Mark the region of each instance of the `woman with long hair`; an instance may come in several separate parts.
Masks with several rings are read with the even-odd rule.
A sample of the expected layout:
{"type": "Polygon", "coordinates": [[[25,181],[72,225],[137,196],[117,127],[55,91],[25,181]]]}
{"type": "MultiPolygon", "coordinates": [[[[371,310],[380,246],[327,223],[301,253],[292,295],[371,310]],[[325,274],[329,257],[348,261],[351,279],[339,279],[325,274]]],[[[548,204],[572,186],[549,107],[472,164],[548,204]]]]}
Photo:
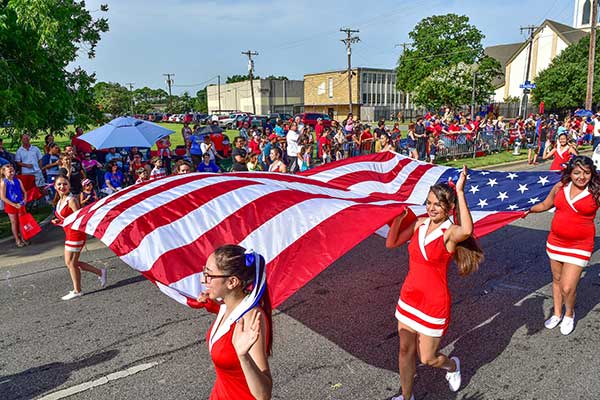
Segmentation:
{"type": "MultiPolygon", "coordinates": [[[[87,271],[93,273],[98,276],[101,288],[106,285],[107,271],[105,268],[99,269],[79,260],[81,251],[85,245],[87,237],[84,232],[76,231],[68,227],[63,227],[66,236],[64,254],[65,263],[69,271],[74,289],[60,299],[65,300],[70,300],[84,295],[81,289],[81,270],[87,271]]],[[[71,194],[69,179],[64,175],[58,175],[54,183],[56,191],[56,195],[53,203],[55,207],[55,217],[52,221],[53,224],[62,226],[66,218],[80,208],[79,199],[71,194]]]]}
{"type": "Polygon", "coordinates": [[[561,179],[553,188],[544,201],[533,206],[528,212],[535,213],[546,211],[553,207],[556,208],[546,246],[546,250],[549,257],[552,276],[553,314],[545,323],[545,328],[552,329],[560,324],[560,330],[563,335],[568,335],[573,331],[575,324],[575,315],[574,311],[577,286],[583,270],[589,262],[594,246],[595,229],[594,220],[600,205],[600,177],[592,160],[585,156],[576,156],[570,161],[562,172],[561,179]]]}
{"type": "Polygon", "coordinates": [[[219,314],[207,334],[206,339],[216,372],[216,381],[210,396],[210,400],[232,400],[271,399],[272,379],[268,362],[272,344],[272,332],[271,307],[266,282],[265,260],[261,255],[237,245],[225,245],[216,249],[208,258],[202,273],[202,283],[204,290],[198,300],[203,303],[208,311],[219,314]]]}
{"type": "Polygon", "coordinates": [[[26,199],[27,197],[25,188],[22,182],[16,177],[13,165],[9,163],[4,165],[0,169],[0,199],[4,204],[4,210],[9,218],[11,226],[11,231],[15,240],[16,246],[20,248],[25,246],[28,243],[22,239],[20,231],[19,215],[25,212],[26,199]]]}
{"type": "Polygon", "coordinates": [[[548,159],[554,155],[554,158],[550,168],[551,171],[559,171],[563,170],[568,162],[572,155],[578,155],[577,151],[574,145],[568,142],[567,131],[559,128],[559,132],[554,146],[552,149],[546,148],[543,157],[544,160],[548,159]]]}
{"type": "Polygon", "coordinates": [[[483,258],[483,253],[473,235],[473,221],[465,198],[464,189],[468,171],[464,166],[455,188],[448,184],[437,184],[431,187],[426,202],[427,217],[422,217],[411,223],[405,221],[407,212],[395,218],[390,229],[386,242],[388,248],[397,247],[410,238],[408,247],[409,259],[409,272],[402,286],[396,310],[400,342],[399,351],[399,368],[402,394],[394,400],[413,399],[413,382],[416,369],[416,358],[418,353],[423,364],[447,371],[446,376],[451,391],[457,392],[461,383],[460,362],[457,356],[450,358],[439,352],[440,341],[447,330],[450,322],[451,297],[447,281],[447,270],[452,258],[456,262],[460,275],[465,276],[477,270],[483,258]],[[454,223],[449,217],[455,212],[454,223]]]}

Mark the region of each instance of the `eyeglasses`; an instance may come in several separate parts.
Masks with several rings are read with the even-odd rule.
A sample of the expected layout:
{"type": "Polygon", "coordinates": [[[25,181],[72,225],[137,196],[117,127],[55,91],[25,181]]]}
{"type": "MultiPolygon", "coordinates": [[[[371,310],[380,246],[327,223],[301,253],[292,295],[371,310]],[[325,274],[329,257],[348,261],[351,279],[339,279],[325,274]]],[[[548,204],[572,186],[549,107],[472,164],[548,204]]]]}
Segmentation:
{"type": "Polygon", "coordinates": [[[205,283],[209,283],[215,278],[226,278],[234,276],[233,274],[221,275],[208,274],[204,272],[203,271],[203,276],[202,274],[205,283]]]}

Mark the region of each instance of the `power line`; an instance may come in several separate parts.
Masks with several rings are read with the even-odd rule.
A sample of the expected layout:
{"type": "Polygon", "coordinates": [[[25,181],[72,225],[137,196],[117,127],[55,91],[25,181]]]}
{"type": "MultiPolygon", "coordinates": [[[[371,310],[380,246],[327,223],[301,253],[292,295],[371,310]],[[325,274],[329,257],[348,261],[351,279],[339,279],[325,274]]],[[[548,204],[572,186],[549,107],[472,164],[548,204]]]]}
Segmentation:
{"type": "Polygon", "coordinates": [[[167,77],[167,78],[166,82],[168,86],[169,99],[168,104],[169,102],[169,107],[171,106],[172,94],[172,86],[174,82],[171,77],[175,75],[174,73],[167,73],[162,75],[167,77]]]}
{"type": "Polygon", "coordinates": [[[246,55],[248,58],[248,71],[250,83],[251,93],[252,98],[253,114],[257,115],[256,114],[256,111],[255,98],[253,86],[253,78],[254,62],[251,56],[255,56],[259,54],[258,52],[248,50],[245,52],[241,52],[241,54],[246,55]]]}
{"type": "Polygon", "coordinates": [[[348,88],[349,98],[349,113],[353,113],[352,106],[352,84],[351,79],[352,79],[351,56],[351,47],[353,43],[358,43],[361,39],[357,36],[351,36],[355,33],[359,33],[359,30],[356,30],[348,28],[340,28],[340,32],[346,33],[346,38],[340,40],[346,45],[347,51],[348,62],[347,69],[348,88]]]}

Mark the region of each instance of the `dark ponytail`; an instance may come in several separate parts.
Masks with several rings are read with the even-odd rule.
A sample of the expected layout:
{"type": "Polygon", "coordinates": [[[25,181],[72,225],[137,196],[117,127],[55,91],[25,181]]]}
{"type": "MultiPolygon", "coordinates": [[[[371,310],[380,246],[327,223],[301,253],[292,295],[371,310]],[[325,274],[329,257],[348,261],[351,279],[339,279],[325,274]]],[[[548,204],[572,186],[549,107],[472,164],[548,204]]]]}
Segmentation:
{"type": "MultiPolygon", "coordinates": [[[[258,258],[258,263],[251,262],[247,264],[246,249],[237,245],[223,245],[214,251],[215,261],[218,268],[227,274],[234,275],[239,278],[242,283],[242,289],[245,294],[249,294],[256,283],[256,264],[264,271],[265,265],[265,260],[262,255],[255,253],[258,258]]],[[[268,285],[265,285],[264,292],[260,298],[259,305],[262,309],[266,318],[267,326],[266,339],[267,337],[267,355],[272,355],[273,328],[272,323],[272,307],[269,294],[268,285]]]]}
{"type": "MultiPolygon", "coordinates": [[[[475,236],[473,234],[465,240],[457,244],[454,255],[454,261],[456,262],[460,276],[466,276],[477,271],[484,258],[484,253],[475,236]]],[[[450,213],[453,205],[455,213],[454,218],[456,224],[460,224],[460,214],[458,208],[458,203],[455,189],[447,183],[442,183],[431,186],[430,190],[436,196],[442,207],[446,212],[450,213]]]]}

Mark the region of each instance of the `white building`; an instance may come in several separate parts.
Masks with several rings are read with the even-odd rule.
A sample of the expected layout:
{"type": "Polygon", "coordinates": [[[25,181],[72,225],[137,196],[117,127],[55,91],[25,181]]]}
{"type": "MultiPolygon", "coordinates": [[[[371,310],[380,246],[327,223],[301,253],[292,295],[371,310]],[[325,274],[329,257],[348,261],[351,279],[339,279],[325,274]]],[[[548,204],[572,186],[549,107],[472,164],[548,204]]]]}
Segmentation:
{"type": "MultiPolygon", "coordinates": [[[[304,101],[304,82],[295,80],[256,79],[253,82],[256,112],[257,115],[267,115],[275,112],[284,113],[295,113],[302,105],[304,101]]],[[[207,88],[208,113],[238,111],[247,112],[253,112],[252,98],[250,81],[243,81],[234,83],[218,85],[209,85],[207,88]]]]}

